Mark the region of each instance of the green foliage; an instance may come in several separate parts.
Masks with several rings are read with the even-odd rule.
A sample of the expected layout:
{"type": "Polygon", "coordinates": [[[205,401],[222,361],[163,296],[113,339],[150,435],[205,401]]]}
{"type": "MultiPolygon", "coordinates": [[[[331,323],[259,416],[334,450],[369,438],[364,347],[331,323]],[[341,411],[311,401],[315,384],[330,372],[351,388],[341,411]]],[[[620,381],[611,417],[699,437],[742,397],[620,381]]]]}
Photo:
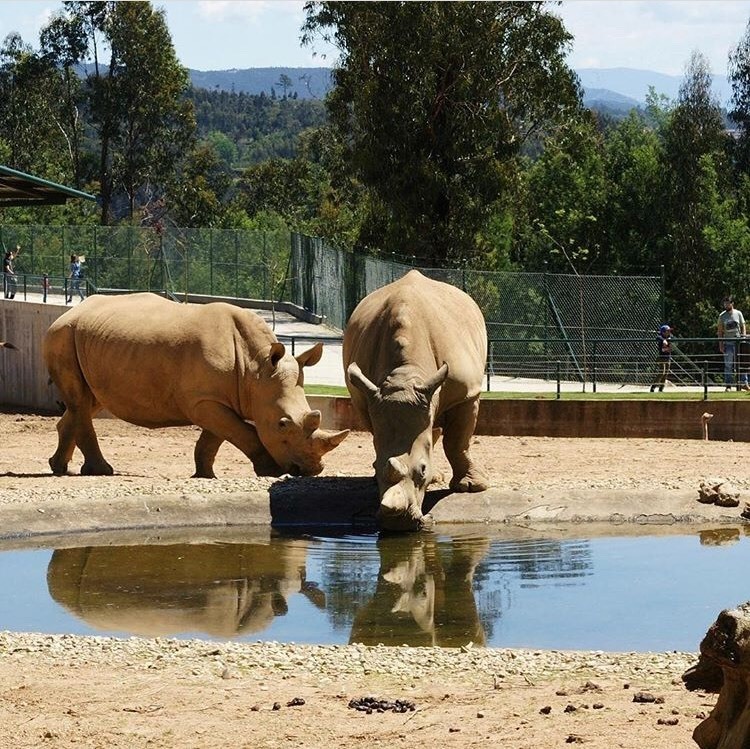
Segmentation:
{"type": "Polygon", "coordinates": [[[344,147],[343,158],[349,173],[372,193],[364,213],[359,245],[375,244],[390,251],[407,252],[430,264],[462,262],[477,252],[477,238],[488,222],[493,208],[508,186],[507,165],[529,133],[579,107],[579,87],[563,59],[571,38],[557,17],[547,13],[539,2],[513,3],[308,2],[304,38],[309,42],[317,33],[334,41],[342,55],[327,102],[331,121],[344,147]]]}
{"type": "Polygon", "coordinates": [[[187,93],[187,97],[194,107],[198,138],[212,140],[224,159],[231,155],[230,167],[246,167],[271,158],[292,158],[298,154],[298,137],[308,129],[322,126],[326,119],[324,104],[318,100],[273,99],[265,94],[257,95],[191,88],[187,93]],[[219,134],[223,135],[233,146],[234,152],[230,154],[214,142],[219,134]]]}

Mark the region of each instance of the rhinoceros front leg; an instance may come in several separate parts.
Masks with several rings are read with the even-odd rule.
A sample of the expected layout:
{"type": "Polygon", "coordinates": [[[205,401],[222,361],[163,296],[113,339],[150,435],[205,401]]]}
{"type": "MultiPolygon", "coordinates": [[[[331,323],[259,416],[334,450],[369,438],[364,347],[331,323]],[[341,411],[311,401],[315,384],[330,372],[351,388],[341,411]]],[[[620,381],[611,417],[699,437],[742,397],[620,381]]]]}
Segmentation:
{"type": "Polygon", "coordinates": [[[251,460],[255,473],[260,476],[278,476],[282,474],[282,470],[268,452],[260,440],[255,427],[242,419],[232,410],[221,404],[210,402],[203,402],[194,410],[193,421],[203,429],[194,450],[196,470],[194,477],[205,478],[215,478],[213,467],[215,457],[222,442],[227,441],[234,445],[251,460]]]}
{"type": "Polygon", "coordinates": [[[75,409],[67,408],[57,425],[58,437],[58,448],[49,460],[49,464],[54,474],[61,475],[67,473],[69,463],[72,458],[75,447],[78,446],[84,457],[84,462],[80,471],[81,475],[110,475],[114,473],[112,466],[105,460],[101,452],[93,425],[91,408],[75,409]]]}
{"type": "Polygon", "coordinates": [[[455,492],[477,492],[486,490],[489,484],[486,474],[474,463],[469,454],[470,444],[476,424],[479,406],[479,398],[461,404],[452,408],[444,414],[444,420],[443,443],[444,451],[453,471],[453,475],[449,485],[451,490],[455,492]]]}

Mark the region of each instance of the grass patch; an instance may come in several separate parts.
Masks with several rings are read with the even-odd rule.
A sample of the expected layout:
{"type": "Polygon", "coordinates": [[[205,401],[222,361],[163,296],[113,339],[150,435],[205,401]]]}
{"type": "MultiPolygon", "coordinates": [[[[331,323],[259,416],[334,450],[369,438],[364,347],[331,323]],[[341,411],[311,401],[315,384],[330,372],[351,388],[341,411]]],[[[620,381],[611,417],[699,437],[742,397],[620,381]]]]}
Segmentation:
{"type": "MultiPolygon", "coordinates": [[[[598,393],[574,391],[561,392],[560,400],[583,400],[606,401],[636,400],[673,401],[698,401],[703,400],[703,390],[682,391],[677,389],[662,393],[638,392],[596,392],[598,393]]],[[[488,400],[505,400],[556,399],[557,395],[555,391],[533,392],[505,391],[482,392],[481,398],[488,400]]],[[[348,397],[349,393],[344,386],[310,384],[304,387],[306,395],[333,396],[348,397]]],[[[733,391],[724,393],[723,388],[709,389],[708,398],[713,401],[724,400],[746,400],[750,403],[750,393],[733,391]]]]}

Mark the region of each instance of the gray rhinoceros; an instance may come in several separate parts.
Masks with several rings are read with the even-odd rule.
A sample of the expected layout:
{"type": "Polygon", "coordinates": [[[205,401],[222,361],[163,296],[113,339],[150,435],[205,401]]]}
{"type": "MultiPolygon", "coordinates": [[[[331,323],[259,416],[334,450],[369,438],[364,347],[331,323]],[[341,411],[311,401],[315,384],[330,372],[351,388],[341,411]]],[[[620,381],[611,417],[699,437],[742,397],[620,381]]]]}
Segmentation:
{"type": "Polygon", "coordinates": [[[487,478],[469,457],[469,445],[476,424],[487,351],[486,326],[481,312],[470,296],[451,285],[428,279],[416,270],[366,296],[354,310],[344,331],[343,356],[346,377],[354,408],[372,433],[376,457],[374,465],[380,498],[378,521],[382,528],[392,530],[417,530],[430,521],[421,514],[425,491],[432,478],[432,451],[442,429],[444,450],[454,472],[449,487],[456,492],[477,492],[487,488],[487,478]]]}
{"type": "Polygon", "coordinates": [[[317,363],[323,351],[320,343],[295,358],[289,355],[268,326],[258,315],[225,303],[179,304],[149,293],[116,296],[92,296],[57,319],[45,335],[43,350],[46,366],[67,407],[58,424],[58,448],[49,461],[54,474],[65,474],[76,445],[85,457],[80,473],[90,475],[111,475],[114,471],[101,454],[91,417],[103,408],[124,421],[150,428],[197,424],[202,430],[194,450],[195,477],[214,478],[213,463],[220,445],[227,440],[249,457],[258,475],[315,475],[322,470],[321,456],[344,440],[349,431],[331,432],[320,430],[321,413],[310,409],[303,391],[303,367],[317,363]]]}

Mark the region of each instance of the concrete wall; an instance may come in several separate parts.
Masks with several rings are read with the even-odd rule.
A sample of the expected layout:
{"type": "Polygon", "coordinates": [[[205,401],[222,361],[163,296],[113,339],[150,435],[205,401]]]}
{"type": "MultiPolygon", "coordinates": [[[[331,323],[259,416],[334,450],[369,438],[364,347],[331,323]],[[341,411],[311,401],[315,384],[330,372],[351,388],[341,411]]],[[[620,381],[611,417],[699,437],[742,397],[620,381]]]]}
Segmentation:
{"type": "MultiPolygon", "coordinates": [[[[709,437],[713,439],[743,442],[750,441],[750,395],[747,400],[705,401],[659,401],[654,399],[642,400],[603,401],[522,399],[516,400],[486,400],[481,403],[476,433],[482,435],[573,437],[638,437],[694,439],[702,439],[701,415],[706,412],[714,415],[709,422],[709,437]]],[[[362,428],[347,397],[308,396],[308,400],[313,408],[320,409],[323,415],[322,422],[325,427],[333,429],[362,428]]]]}
{"type": "MultiPolygon", "coordinates": [[[[695,401],[624,400],[620,401],[549,400],[545,399],[489,400],[481,402],[477,434],[564,437],[625,437],[702,438],[701,415],[705,412],[715,414],[709,425],[710,439],[750,442],[750,398],[703,402],[696,393],[695,401]]],[[[20,350],[0,349],[0,405],[40,411],[58,411],[55,389],[49,383],[41,352],[41,343],[48,326],[67,309],[61,305],[4,301],[0,305],[0,339],[14,343],[20,350]]],[[[324,427],[332,429],[362,428],[347,397],[309,396],[311,407],[322,410],[324,427]]]]}
{"type": "Polygon", "coordinates": [[[44,334],[53,321],[67,310],[62,305],[0,300],[0,340],[11,342],[18,347],[17,351],[0,348],[0,406],[13,406],[42,411],[57,411],[57,398],[55,390],[48,382],[48,376],[42,355],[42,342],[44,334]]]}

